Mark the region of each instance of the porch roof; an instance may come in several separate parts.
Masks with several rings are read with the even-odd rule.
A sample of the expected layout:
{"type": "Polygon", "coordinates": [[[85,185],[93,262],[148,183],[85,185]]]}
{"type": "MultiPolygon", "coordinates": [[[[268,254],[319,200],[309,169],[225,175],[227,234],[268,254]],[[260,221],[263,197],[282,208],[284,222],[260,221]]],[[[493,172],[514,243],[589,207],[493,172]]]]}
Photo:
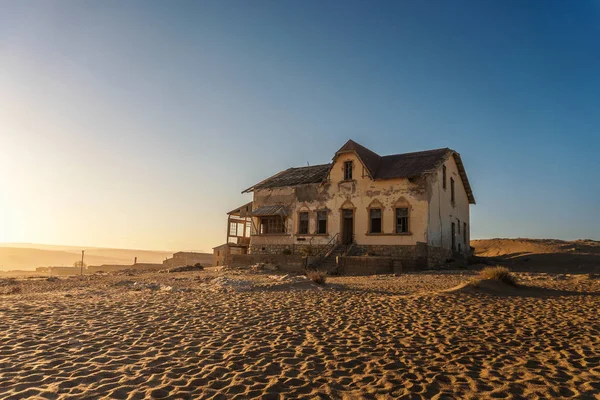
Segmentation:
{"type": "Polygon", "coordinates": [[[282,205],[266,205],[259,207],[251,212],[251,216],[287,216],[288,214],[286,208],[282,205]]]}

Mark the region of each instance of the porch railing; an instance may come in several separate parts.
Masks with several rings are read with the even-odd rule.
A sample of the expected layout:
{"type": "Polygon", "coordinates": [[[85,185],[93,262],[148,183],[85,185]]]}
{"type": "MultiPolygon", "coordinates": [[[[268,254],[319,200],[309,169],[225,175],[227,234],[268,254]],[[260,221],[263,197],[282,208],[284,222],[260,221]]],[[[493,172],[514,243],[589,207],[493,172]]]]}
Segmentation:
{"type": "Polygon", "coordinates": [[[337,233],[329,240],[327,244],[320,249],[315,255],[316,259],[311,265],[316,266],[320,264],[336,247],[338,243],[338,241],[339,233],[337,233]]]}

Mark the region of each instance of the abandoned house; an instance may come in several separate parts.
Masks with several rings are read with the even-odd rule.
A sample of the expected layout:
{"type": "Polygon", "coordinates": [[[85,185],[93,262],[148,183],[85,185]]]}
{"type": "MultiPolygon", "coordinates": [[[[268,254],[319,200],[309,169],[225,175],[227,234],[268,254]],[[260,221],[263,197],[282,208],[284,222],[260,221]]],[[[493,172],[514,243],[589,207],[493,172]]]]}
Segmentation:
{"type": "Polygon", "coordinates": [[[253,193],[249,244],[249,254],[294,254],[317,255],[321,258],[363,256],[386,257],[415,268],[434,267],[459,254],[469,253],[470,220],[468,207],[476,202],[459,153],[448,148],[382,156],[349,139],[335,154],[331,163],[327,164],[287,169],[250,187],[242,193],[253,193]]]}

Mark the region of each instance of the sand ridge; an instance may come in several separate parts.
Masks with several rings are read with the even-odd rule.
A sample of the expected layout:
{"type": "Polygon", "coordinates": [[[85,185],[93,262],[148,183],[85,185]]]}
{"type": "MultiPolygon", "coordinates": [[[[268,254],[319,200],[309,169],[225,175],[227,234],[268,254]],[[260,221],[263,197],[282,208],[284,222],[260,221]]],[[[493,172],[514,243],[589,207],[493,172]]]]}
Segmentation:
{"type": "Polygon", "coordinates": [[[500,297],[477,293],[439,293],[469,279],[465,273],[329,278],[327,290],[304,284],[292,290],[269,290],[271,279],[259,274],[209,273],[155,274],[128,277],[116,276],[25,282],[22,294],[0,296],[0,398],[93,398],[107,396],[113,398],[413,398],[595,398],[600,390],[600,322],[598,311],[599,280],[570,277],[560,280],[533,274],[521,278],[533,286],[579,291],[581,295],[535,297],[500,297]],[[219,276],[234,280],[251,282],[251,290],[238,290],[232,285],[210,290],[207,283],[219,276]],[[125,280],[158,284],[184,290],[134,290],[131,284],[118,284],[125,280]]]}

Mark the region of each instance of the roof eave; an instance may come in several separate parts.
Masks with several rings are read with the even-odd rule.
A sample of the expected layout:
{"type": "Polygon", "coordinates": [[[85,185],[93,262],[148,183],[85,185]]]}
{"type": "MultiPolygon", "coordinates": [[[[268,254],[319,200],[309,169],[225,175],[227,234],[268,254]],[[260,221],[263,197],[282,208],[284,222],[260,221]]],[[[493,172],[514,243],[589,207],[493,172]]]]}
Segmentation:
{"type": "Polygon", "coordinates": [[[459,153],[453,150],[453,156],[458,168],[460,177],[466,190],[469,203],[475,205],[476,203],[472,189],[465,170],[464,165],[461,158],[459,153]]]}
{"type": "Polygon", "coordinates": [[[265,179],[243,191],[242,190],[242,194],[253,192],[257,187],[266,182],[288,171],[293,168],[289,168],[285,170],[283,170],[265,179]]]}

